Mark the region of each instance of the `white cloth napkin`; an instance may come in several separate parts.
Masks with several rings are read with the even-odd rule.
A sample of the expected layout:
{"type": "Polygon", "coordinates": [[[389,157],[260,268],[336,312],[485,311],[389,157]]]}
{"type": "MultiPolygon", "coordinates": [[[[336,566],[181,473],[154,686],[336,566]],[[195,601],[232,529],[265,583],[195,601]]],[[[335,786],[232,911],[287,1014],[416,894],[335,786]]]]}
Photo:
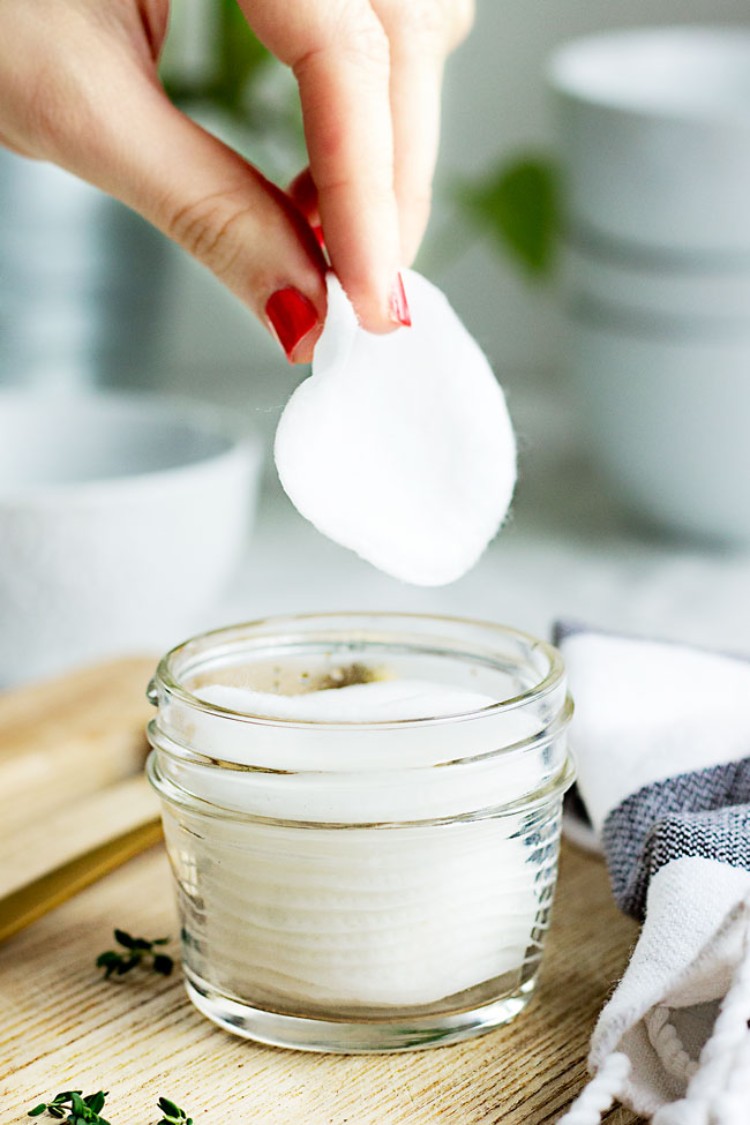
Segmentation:
{"type": "Polygon", "coordinates": [[[577,711],[570,736],[579,774],[579,789],[607,859],[614,895],[622,909],[645,923],[625,974],[602,1012],[592,1038],[589,1066],[594,1078],[562,1120],[565,1125],[595,1125],[615,1098],[659,1125],[746,1125],[750,1120],[750,712],[750,661],[665,643],[606,635],[579,628],[561,627],[557,639],[565,659],[577,711]]]}

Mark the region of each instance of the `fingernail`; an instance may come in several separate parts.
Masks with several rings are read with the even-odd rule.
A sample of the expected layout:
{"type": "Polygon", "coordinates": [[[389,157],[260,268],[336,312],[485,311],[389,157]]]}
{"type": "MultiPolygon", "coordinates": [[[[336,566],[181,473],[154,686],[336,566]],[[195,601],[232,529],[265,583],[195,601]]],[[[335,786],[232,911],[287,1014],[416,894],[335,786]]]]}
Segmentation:
{"type": "Polygon", "coordinates": [[[311,229],[321,249],[325,249],[325,241],[322,226],[317,224],[312,224],[311,229]]]}
{"type": "Polygon", "coordinates": [[[318,322],[318,314],[311,301],[295,288],[289,287],[274,292],[266,303],[265,312],[276,336],[288,359],[291,360],[296,347],[318,322]]]}
{"type": "Polygon", "coordinates": [[[391,318],[393,321],[403,326],[411,326],[412,322],[402,280],[401,274],[398,273],[392,287],[389,300],[389,310],[391,318]]]}

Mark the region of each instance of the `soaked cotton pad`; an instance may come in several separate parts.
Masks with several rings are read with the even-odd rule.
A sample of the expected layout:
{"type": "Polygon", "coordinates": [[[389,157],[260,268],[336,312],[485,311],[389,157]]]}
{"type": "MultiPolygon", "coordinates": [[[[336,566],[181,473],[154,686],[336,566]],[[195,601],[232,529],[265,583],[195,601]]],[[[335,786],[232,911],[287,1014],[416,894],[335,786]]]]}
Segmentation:
{"type": "Polygon", "coordinates": [[[322,532],[394,577],[419,585],[443,585],[460,577],[475,564],[507,514],[515,481],[515,441],[504,398],[487,360],[440,291],[414,271],[404,271],[404,282],[413,325],[382,337],[363,331],[337,278],[328,274],[328,312],[325,327],[314,353],[312,374],[293,394],[283,414],[276,435],[275,458],[282,485],[299,511],[322,532]]]}
{"type": "Polygon", "coordinates": [[[395,681],[364,683],[294,695],[283,695],[224,685],[211,685],[200,689],[198,694],[201,699],[242,714],[304,721],[361,722],[429,718],[470,713],[492,704],[496,701],[484,694],[428,681],[404,679],[395,681]]]}

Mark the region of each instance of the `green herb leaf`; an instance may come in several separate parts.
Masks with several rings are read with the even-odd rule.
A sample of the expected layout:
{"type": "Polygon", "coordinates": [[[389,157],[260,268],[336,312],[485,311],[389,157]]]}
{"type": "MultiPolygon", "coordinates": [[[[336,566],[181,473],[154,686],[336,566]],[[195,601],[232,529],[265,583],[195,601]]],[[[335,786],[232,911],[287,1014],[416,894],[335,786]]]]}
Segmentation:
{"type": "Polygon", "coordinates": [[[109,979],[113,976],[122,977],[145,961],[150,964],[152,970],[161,976],[170,976],[175,963],[169,955],[155,952],[155,947],[167,945],[171,939],[168,937],[151,940],[134,936],[119,928],[114,930],[114,937],[127,953],[107,949],[96,957],[96,967],[105,969],[105,979],[109,979]]]}
{"type": "Polygon", "coordinates": [[[81,1090],[60,1092],[48,1103],[42,1103],[30,1111],[27,1116],[34,1117],[41,1116],[45,1111],[52,1117],[58,1120],[64,1120],[70,1125],[110,1125],[98,1112],[103,1108],[108,1092],[99,1091],[84,1098],[81,1090]]]}
{"type": "Polygon", "coordinates": [[[169,1114],[176,1117],[182,1112],[176,1104],[170,1100],[164,1097],[160,1097],[157,1104],[162,1113],[169,1114]]]}
{"type": "Polygon", "coordinates": [[[187,1116],[186,1112],[169,1099],[161,1096],[158,1100],[158,1107],[164,1116],[158,1125],[193,1125],[193,1119],[187,1116]]]}
{"type": "Polygon", "coordinates": [[[153,959],[153,970],[157,973],[166,976],[171,975],[174,965],[173,959],[169,956],[165,954],[156,954],[153,959]]]}
{"type": "Polygon", "coordinates": [[[551,271],[559,232],[558,182],[556,169],[550,160],[533,156],[524,156],[511,163],[503,163],[477,183],[466,183],[457,190],[457,197],[468,218],[477,228],[488,233],[517,259],[531,278],[538,279],[548,276],[551,271]]]}
{"type": "Polygon", "coordinates": [[[122,976],[134,968],[139,964],[141,959],[140,956],[132,956],[128,958],[120,958],[115,968],[118,975],[122,976]]]}

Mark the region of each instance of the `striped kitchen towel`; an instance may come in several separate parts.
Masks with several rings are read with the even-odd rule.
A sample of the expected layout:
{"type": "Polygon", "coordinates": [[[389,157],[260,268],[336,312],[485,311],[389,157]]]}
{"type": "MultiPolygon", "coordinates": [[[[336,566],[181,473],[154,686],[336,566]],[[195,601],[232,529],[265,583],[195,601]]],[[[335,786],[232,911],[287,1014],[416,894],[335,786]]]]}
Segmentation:
{"type": "Polygon", "coordinates": [[[750,660],[664,643],[609,635],[577,627],[559,627],[557,639],[566,663],[577,712],[570,732],[580,794],[606,858],[618,906],[644,923],[627,971],[599,1017],[588,1056],[592,1080],[562,1120],[562,1125],[595,1125],[616,1098],[657,1125],[744,1125],[750,1122],[750,712],[750,660]]]}

